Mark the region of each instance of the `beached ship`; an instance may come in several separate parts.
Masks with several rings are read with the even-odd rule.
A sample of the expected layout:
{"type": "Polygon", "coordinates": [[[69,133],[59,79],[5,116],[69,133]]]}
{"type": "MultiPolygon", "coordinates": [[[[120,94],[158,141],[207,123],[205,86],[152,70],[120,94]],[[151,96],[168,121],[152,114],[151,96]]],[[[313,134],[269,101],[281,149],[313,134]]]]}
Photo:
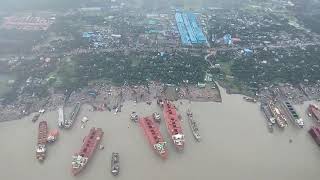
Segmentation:
{"type": "Polygon", "coordinates": [[[177,112],[176,108],[171,102],[167,101],[166,100],[163,104],[163,114],[165,123],[169,134],[175,146],[178,150],[182,150],[184,149],[185,141],[183,132],[181,124],[181,121],[178,116],[179,116],[177,112]]]}
{"type": "Polygon", "coordinates": [[[101,140],[104,133],[101,128],[91,128],[89,134],[84,138],[82,147],[81,148],[79,152],[74,154],[73,158],[72,163],[71,173],[75,176],[81,172],[86,166],[88,161],[89,161],[100,143],[101,140]]]}
{"type": "Polygon", "coordinates": [[[300,128],[303,128],[304,126],[304,122],[303,120],[298,114],[294,108],[290,103],[286,101],[286,102],[283,103],[284,108],[286,108],[286,110],[287,110],[290,117],[290,118],[294,124],[300,128]]]}
{"type": "Polygon", "coordinates": [[[144,132],[144,133],[155,152],[163,158],[166,159],[168,155],[168,152],[166,147],[166,143],[160,131],[158,124],[156,124],[154,119],[151,115],[150,117],[147,117],[139,118],[139,123],[144,132]]]}
{"type": "Polygon", "coordinates": [[[58,127],[62,128],[63,126],[64,128],[65,123],[64,116],[64,112],[63,107],[59,107],[58,110],[58,127]]]}
{"type": "Polygon", "coordinates": [[[309,131],[308,131],[311,136],[317,144],[319,147],[320,145],[320,128],[315,126],[311,127],[309,131]]]}
{"type": "Polygon", "coordinates": [[[319,124],[320,122],[320,111],[319,107],[315,106],[317,105],[311,104],[310,104],[308,108],[308,114],[309,116],[314,118],[319,124]]]}
{"type": "Polygon", "coordinates": [[[276,122],[280,128],[283,128],[288,126],[288,123],[286,118],[285,117],[285,116],[281,110],[277,107],[276,106],[273,102],[269,102],[268,106],[271,112],[273,117],[274,117],[276,122]]]}
{"type": "Polygon", "coordinates": [[[261,109],[263,112],[265,116],[265,117],[269,123],[270,122],[271,124],[275,124],[276,123],[275,118],[274,118],[270,109],[266,104],[261,104],[261,109]]]}
{"type": "Polygon", "coordinates": [[[43,161],[45,159],[46,153],[46,148],[48,132],[47,122],[46,121],[42,121],[39,123],[38,132],[38,139],[36,149],[36,157],[39,161],[43,161]]]}
{"type": "Polygon", "coordinates": [[[114,153],[112,153],[111,166],[111,173],[115,176],[119,174],[120,170],[120,157],[119,153],[112,152],[114,153]]]}
{"type": "Polygon", "coordinates": [[[66,128],[70,128],[76,119],[80,110],[81,106],[81,103],[79,102],[77,102],[73,109],[72,113],[71,111],[70,119],[65,121],[64,126],[66,128]]]}
{"type": "Polygon", "coordinates": [[[196,121],[194,120],[193,115],[193,114],[189,108],[187,111],[187,114],[189,125],[193,134],[194,138],[198,141],[202,140],[201,139],[201,137],[199,131],[198,125],[196,121]]]}

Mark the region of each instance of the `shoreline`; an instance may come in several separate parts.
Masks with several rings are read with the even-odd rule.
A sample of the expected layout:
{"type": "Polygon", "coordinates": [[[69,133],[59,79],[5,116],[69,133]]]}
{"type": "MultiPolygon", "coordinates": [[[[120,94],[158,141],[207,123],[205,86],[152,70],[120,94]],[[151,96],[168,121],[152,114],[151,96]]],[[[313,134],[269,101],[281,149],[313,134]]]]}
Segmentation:
{"type": "Polygon", "coordinates": [[[128,101],[133,101],[137,103],[142,102],[147,103],[160,97],[170,99],[169,96],[174,97],[174,101],[181,100],[187,100],[195,102],[222,102],[220,87],[216,82],[208,83],[208,85],[203,88],[198,87],[194,85],[180,86],[170,86],[152,82],[149,87],[141,86],[114,86],[109,84],[97,83],[95,85],[82,88],[80,91],[75,91],[71,93],[67,101],[65,102],[66,97],[62,94],[52,94],[49,96],[26,106],[25,104],[21,105],[8,105],[2,108],[0,112],[1,115],[0,122],[14,121],[22,119],[35,113],[42,109],[46,111],[53,111],[57,110],[59,106],[63,106],[67,107],[72,106],[77,102],[90,105],[94,107],[98,107],[105,106],[109,109],[114,109],[119,106],[128,101]],[[164,90],[164,87],[170,87],[169,91],[164,90]],[[26,108],[29,108],[29,111],[24,112],[26,108]]]}

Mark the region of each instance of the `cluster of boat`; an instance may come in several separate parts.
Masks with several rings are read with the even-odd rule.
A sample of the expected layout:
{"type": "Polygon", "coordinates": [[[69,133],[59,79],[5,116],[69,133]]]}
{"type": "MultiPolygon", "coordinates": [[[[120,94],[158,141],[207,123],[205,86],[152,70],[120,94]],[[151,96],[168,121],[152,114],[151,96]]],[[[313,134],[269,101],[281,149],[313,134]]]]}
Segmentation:
{"type": "MultiPolygon", "coordinates": [[[[137,113],[133,112],[130,116],[131,120],[138,122],[151,146],[154,151],[164,159],[168,157],[167,143],[164,139],[159,127],[159,124],[161,120],[160,114],[156,112],[149,116],[143,117],[138,117],[137,113]]],[[[72,160],[71,173],[75,176],[79,174],[86,166],[92,157],[97,148],[103,149],[103,147],[100,143],[104,133],[101,128],[91,128],[88,135],[83,139],[83,143],[79,151],[72,156],[72,160]]],[[[176,149],[180,151],[184,149],[185,141],[181,123],[181,117],[178,113],[176,108],[170,101],[162,101],[158,103],[162,109],[164,120],[167,130],[176,149]]],[[[44,161],[46,154],[46,147],[47,143],[56,141],[58,134],[58,130],[48,132],[47,121],[42,121],[39,123],[38,140],[36,151],[36,158],[40,161],[44,161]]],[[[59,127],[69,128],[73,123],[76,118],[80,108],[81,103],[77,103],[71,114],[70,120],[65,121],[64,117],[63,108],[59,108],[59,118],[58,123],[59,127]]],[[[193,118],[193,114],[189,108],[187,114],[189,124],[194,136],[197,141],[200,141],[201,137],[199,133],[199,129],[197,123],[193,118]]],[[[120,157],[119,153],[113,152],[111,159],[111,173],[114,175],[118,175],[120,171],[120,157]]]]}
{"type": "MultiPolygon", "coordinates": [[[[154,113],[150,116],[138,118],[137,113],[133,112],[130,117],[133,120],[139,123],[153,150],[164,159],[168,158],[167,142],[165,142],[162,134],[160,130],[159,125],[161,118],[159,113],[154,113]]],[[[181,117],[178,113],[176,108],[170,101],[166,101],[158,100],[158,104],[162,109],[164,120],[167,130],[168,134],[170,135],[171,139],[177,150],[183,150],[185,142],[184,135],[181,124],[181,117]]],[[[200,135],[198,126],[196,122],[193,118],[193,115],[190,109],[187,112],[189,124],[196,140],[200,141],[201,137],[200,135]]]]}
{"type": "Polygon", "coordinates": [[[261,105],[261,109],[264,113],[268,122],[268,126],[270,131],[273,131],[273,125],[277,123],[280,128],[284,128],[284,127],[288,126],[288,119],[292,119],[291,120],[297,127],[302,128],[304,127],[304,121],[298,114],[292,105],[288,102],[287,101],[283,102],[270,101],[267,103],[262,103],[261,105]]]}
{"type": "MultiPolygon", "coordinates": [[[[84,138],[82,146],[79,152],[74,154],[72,159],[72,163],[71,172],[74,176],[78,175],[86,166],[89,161],[92,157],[97,148],[100,147],[100,150],[101,149],[105,148],[100,144],[104,133],[102,129],[100,128],[93,128],[95,127],[91,128],[88,135],[84,138]]],[[[111,162],[111,173],[115,176],[119,174],[120,170],[120,157],[119,153],[114,152],[112,153],[111,162]]]]}

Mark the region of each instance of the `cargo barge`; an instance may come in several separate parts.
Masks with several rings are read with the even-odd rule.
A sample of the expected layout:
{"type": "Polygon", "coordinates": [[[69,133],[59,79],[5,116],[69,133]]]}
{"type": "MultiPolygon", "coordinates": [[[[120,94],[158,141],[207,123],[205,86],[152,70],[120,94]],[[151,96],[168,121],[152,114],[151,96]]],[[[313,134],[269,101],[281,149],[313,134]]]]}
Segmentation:
{"type": "Polygon", "coordinates": [[[46,155],[46,148],[48,132],[47,122],[46,121],[42,121],[39,123],[38,132],[38,139],[36,149],[36,157],[39,161],[43,161],[45,159],[46,155]]]}
{"type": "Polygon", "coordinates": [[[302,118],[299,117],[301,116],[299,116],[294,108],[289,102],[285,101],[283,104],[284,108],[286,109],[291,120],[294,124],[300,128],[303,128],[304,126],[304,122],[302,118]]]}
{"type": "Polygon", "coordinates": [[[180,120],[175,106],[168,101],[164,101],[166,102],[163,102],[163,114],[165,123],[169,134],[175,146],[178,150],[182,150],[184,149],[185,141],[183,132],[180,120]]]}
{"type": "Polygon", "coordinates": [[[154,119],[153,116],[149,116],[151,117],[147,117],[139,118],[139,123],[144,132],[144,133],[153,149],[154,149],[154,151],[164,159],[166,159],[168,156],[168,151],[166,147],[166,143],[161,133],[158,125],[156,124],[154,119]]]}
{"type": "Polygon", "coordinates": [[[82,147],[81,148],[79,152],[74,154],[72,162],[71,173],[75,176],[79,174],[86,166],[89,160],[90,160],[94,153],[100,143],[101,140],[104,133],[102,129],[100,128],[91,128],[89,134],[84,138],[82,147]]]}
{"type": "Polygon", "coordinates": [[[319,147],[320,145],[320,128],[315,126],[311,127],[309,131],[308,131],[311,136],[317,144],[319,147]]]}
{"type": "Polygon", "coordinates": [[[194,120],[193,115],[193,114],[189,108],[187,111],[187,114],[189,125],[193,134],[194,138],[198,141],[202,140],[201,139],[201,137],[199,131],[198,125],[196,121],[194,120]]]}
{"type": "Polygon", "coordinates": [[[315,106],[317,105],[311,104],[310,104],[308,108],[308,115],[314,119],[319,123],[320,123],[320,111],[319,107],[315,106]]]}
{"type": "Polygon", "coordinates": [[[79,102],[77,102],[72,112],[71,111],[70,119],[65,121],[64,126],[66,128],[70,128],[76,119],[80,110],[81,106],[81,103],[79,102]]]}

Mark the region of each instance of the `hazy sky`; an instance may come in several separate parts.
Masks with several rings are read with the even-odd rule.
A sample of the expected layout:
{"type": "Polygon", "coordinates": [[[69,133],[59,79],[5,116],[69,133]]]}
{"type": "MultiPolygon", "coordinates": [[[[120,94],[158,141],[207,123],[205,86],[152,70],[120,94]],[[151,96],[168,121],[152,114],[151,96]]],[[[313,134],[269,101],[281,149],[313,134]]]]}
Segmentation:
{"type": "MultiPolygon", "coordinates": [[[[95,2],[100,0],[0,0],[1,4],[0,8],[4,10],[9,8],[10,9],[14,8],[15,9],[31,9],[29,8],[35,9],[58,8],[62,8],[77,7],[85,2],[95,2]]],[[[147,7],[155,8],[153,7],[168,5],[169,3],[173,5],[182,5],[186,7],[194,7],[198,8],[204,6],[210,6],[233,5],[238,5],[242,3],[240,2],[247,1],[249,0],[121,0],[124,1],[130,1],[135,3],[133,4],[139,4],[140,6],[147,7]]],[[[109,0],[105,0],[106,2],[109,0]]]]}

